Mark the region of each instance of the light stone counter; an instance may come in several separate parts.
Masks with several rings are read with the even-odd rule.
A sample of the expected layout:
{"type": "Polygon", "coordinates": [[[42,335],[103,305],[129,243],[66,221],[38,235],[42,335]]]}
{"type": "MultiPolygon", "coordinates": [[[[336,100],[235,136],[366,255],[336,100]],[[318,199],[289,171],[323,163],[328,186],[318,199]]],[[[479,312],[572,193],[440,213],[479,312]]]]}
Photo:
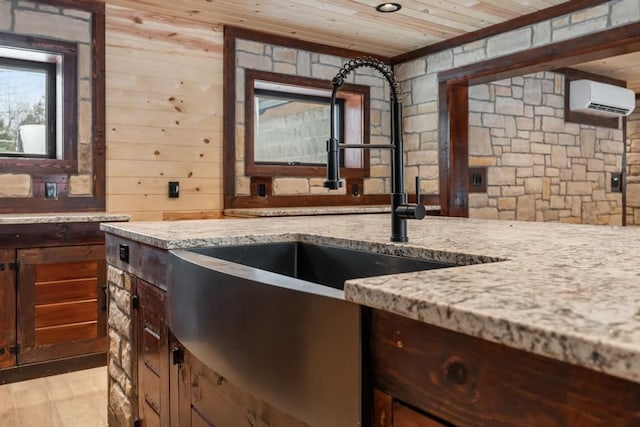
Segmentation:
{"type": "Polygon", "coordinates": [[[337,215],[308,217],[208,220],[163,223],[151,222],[102,224],[102,228],[109,233],[166,249],[296,239],[412,256],[418,256],[465,265],[458,267],[347,281],[345,289],[345,298],[360,304],[393,312],[431,324],[635,381],[640,383],[640,228],[632,228],[428,217],[421,221],[408,221],[409,244],[388,243],[390,215],[337,215]]]}
{"type": "Polygon", "coordinates": [[[114,214],[102,212],[63,213],[36,213],[14,214],[0,214],[0,225],[34,224],[55,223],[68,223],[91,222],[112,222],[129,221],[129,215],[114,214]]]}

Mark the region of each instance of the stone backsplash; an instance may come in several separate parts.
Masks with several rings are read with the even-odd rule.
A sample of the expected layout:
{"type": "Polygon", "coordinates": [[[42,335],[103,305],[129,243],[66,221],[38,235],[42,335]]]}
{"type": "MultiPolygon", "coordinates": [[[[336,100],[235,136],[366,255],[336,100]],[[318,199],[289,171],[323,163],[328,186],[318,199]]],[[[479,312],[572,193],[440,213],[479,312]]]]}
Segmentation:
{"type": "Polygon", "coordinates": [[[535,221],[556,221],[576,223],[621,225],[622,221],[622,192],[611,192],[611,173],[621,172],[623,151],[622,130],[564,122],[564,75],[546,72],[469,87],[469,166],[487,167],[487,192],[469,194],[470,218],[513,219],[535,221]]]}
{"type": "MultiPolygon", "coordinates": [[[[396,75],[401,83],[405,134],[404,138],[407,163],[406,172],[408,178],[419,174],[422,179],[421,186],[423,193],[437,194],[439,189],[438,152],[438,73],[464,66],[468,66],[530,49],[537,48],[640,21],[640,2],[636,0],[613,0],[598,5],[498,34],[450,48],[413,60],[395,66],[396,75]]],[[[411,179],[407,179],[407,190],[410,190],[411,179]]]]}
{"type": "MultiPolygon", "coordinates": [[[[250,177],[245,174],[244,106],[245,90],[244,71],[248,69],[327,80],[327,87],[330,88],[330,81],[350,58],[316,53],[304,50],[253,41],[238,39],[236,43],[236,165],[236,195],[243,196],[250,194],[250,177]]],[[[370,86],[370,143],[375,144],[389,144],[390,132],[389,89],[385,79],[370,68],[360,68],[350,73],[345,82],[370,86]]],[[[370,150],[370,177],[364,179],[364,194],[378,194],[387,193],[391,191],[390,170],[390,154],[388,150],[370,150]]],[[[345,194],[346,188],[331,192],[322,186],[324,177],[274,177],[273,179],[273,194],[278,195],[331,194],[345,194]]],[[[324,147],[324,140],[319,143],[324,147]]],[[[327,128],[327,139],[330,132],[327,128]]]]}

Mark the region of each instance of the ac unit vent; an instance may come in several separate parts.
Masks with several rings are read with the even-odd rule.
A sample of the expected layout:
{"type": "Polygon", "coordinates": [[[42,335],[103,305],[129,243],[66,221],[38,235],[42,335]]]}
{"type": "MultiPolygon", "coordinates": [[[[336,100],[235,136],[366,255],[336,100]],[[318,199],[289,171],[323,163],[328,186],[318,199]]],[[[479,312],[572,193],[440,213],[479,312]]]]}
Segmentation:
{"type": "Polygon", "coordinates": [[[627,115],[631,112],[629,109],[608,105],[597,103],[592,103],[586,108],[605,112],[612,113],[618,115],[627,115]]]}

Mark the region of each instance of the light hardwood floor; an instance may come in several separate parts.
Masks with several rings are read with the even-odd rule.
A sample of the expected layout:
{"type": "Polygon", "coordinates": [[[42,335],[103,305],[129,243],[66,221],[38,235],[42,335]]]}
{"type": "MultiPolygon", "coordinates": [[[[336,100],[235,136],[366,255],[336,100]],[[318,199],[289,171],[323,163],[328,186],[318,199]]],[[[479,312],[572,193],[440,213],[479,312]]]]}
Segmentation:
{"type": "Polygon", "coordinates": [[[107,427],[107,374],[106,367],[92,369],[4,385],[0,385],[0,427],[107,427]]]}

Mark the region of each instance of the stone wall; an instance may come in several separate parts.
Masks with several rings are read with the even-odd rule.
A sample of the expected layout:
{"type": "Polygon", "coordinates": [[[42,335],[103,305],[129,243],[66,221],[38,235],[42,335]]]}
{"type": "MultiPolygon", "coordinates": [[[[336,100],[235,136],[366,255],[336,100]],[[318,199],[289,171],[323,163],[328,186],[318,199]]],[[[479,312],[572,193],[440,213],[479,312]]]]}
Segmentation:
{"type": "MultiPolygon", "coordinates": [[[[244,82],[244,69],[251,69],[321,79],[327,81],[327,87],[330,88],[330,81],[350,58],[321,54],[303,50],[239,39],[236,42],[236,163],[236,195],[250,195],[250,177],[245,175],[244,106],[245,89],[244,82]]],[[[384,78],[370,68],[360,68],[351,73],[345,82],[371,86],[370,99],[370,143],[375,144],[388,144],[390,136],[390,121],[389,88],[384,78]]],[[[370,150],[370,177],[364,180],[364,194],[376,194],[387,193],[391,191],[390,168],[390,150],[370,150]]],[[[300,178],[273,177],[273,192],[277,195],[302,194],[344,194],[347,188],[331,191],[323,187],[324,177],[300,178]]],[[[318,142],[323,148],[329,136],[328,126],[326,136],[318,142]]]]}
{"type": "MultiPolygon", "coordinates": [[[[23,35],[28,35],[76,43],[78,47],[78,127],[77,131],[78,155],[78,171],[68,177],[68,191],[70,196],[92,196],[92,170],[93,166],[92,151],[93,134],[92,101],[92,48],[91,44],[92,32],[91,13],[70,8],[53,6],[29,1],[17,0],[0,0],[0,31],[23,35]]],[[[27,174],[2,173],[0,175],[0,197],[12,197],[27,198],[33,196],[33,186],[32,177],[27,174]]]]}
{"type": "Polygon", "coordinates": [[[132,386],[133,382],[132,362],[131,358],[132,352],[131,291],[131,284],[132,276],[121,270],[109,265],[107,275],[109,300],[108,305],[108,338],[109,342],[108,361],[108,397],[109,423],[111,427],[127,427],[131,425],[132,407],[135,398],[132,386]]]}
{"type": "Polygon", "coordinates": [[[622,224],[622,192],[611,193],[611,172],[621,172],[623,148],[622,131],[613,129],[564,122],[564,76],[546,72],[469,87],[469,165],[488,167],[487,193],[470,193],[469,198],[469,217],[513,220],[554,221],[591,224],[622,224]]]}
{"type": "Polygon", "coordinates": [[[627,208],[626,212],[628,225],[640,225],[640,100],[636,99],[636,109],[627,119],[627,185],[626,189],[627,195],[627,208]]]}
{"type": "MultiPolygon", "coordinates": [[[[418,172],[422,179],[421,188],[424,193],[438,194],[438,159],[437,155],[438,135],[438,73],[455,68],[539,47],[640,21],[640,3],[636,0],[613,0],[603,4],[551,19],[448,49],[417,59],[396,66],[396,74],[400,82],[403,95],[406,163],[406,173],[409,178],[418,172]]],[[[412,179],[406,179],[406,190],[411,191],[412,179]]]]}

